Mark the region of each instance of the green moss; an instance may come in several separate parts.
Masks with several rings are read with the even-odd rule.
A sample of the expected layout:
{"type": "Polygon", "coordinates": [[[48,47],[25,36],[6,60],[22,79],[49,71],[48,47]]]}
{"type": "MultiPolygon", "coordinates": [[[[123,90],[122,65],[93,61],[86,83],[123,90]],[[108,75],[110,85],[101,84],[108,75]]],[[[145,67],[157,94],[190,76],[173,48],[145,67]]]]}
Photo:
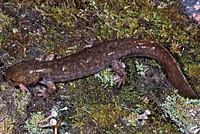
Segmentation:
{"type": "Polygon", "coordinates": [[[114,86],[113,75],[114,74],[110,71],[108,71],[112,69],[109,68],[107,69],[106,69],[102,71],[101,71],[98,73],[94,74],[95,78],[99,78],[99,79],[102,83],[104,86],[106,84],[107,86],[108,82],[110,83],[109,86],[114,86]]]}
{"type": "Polygon", "coordinates": [[[26,112],[26,108],[28,104],[30,97],[30,92],[27,93],[23,92],[21,94],[20,90],[14,91],[16,92],[8,91],[9,90],[7,89],[12,90],[12,89],[2,86],[1,85],[2,93],[5,95],[4,100],[5,98],[4,102],[3,99],[0,99],[1,109],[2,107],[0,114],[2,118],[1,119],[0,123],[2,124],[0,128],[0,132],[5,133],[14,133],[14,131],[16,128],[16,126],[15,126],[18,121],[19,123],[22,118],[27,116],[26,112]],[[10,103],[7,103],[5,106],[5,100],[10,100],[10,103]],[[9,110],[10,109],[12,110],[9,110]]]}
{"type": "Polygon", "coordinates": [[[196,64],[198,65],[189,65],[189,67],[188,72],[190,77],[197,79],[197,82],[200,83],[200,75],[199,77],[200,71],[200,64],[196,64]]]}
{"type": "Polygon", "coordinates": [[[26,120],[25,124],[26,122],[25,128],[29,131],[27,132],[31,134],[40,133],[45,133],[50,131],[51,130],[52,132],[52,129],[47,129],[39,128],[39,121],[43,119],[44,119],[44,115],[40,115],[42,114],[39,112],[37,113],[31,113],[30,115],[30,119],[26,120]]]}
{"type": "Polygon", "coordinates": [[[5,117],[1,119],[0,124],[0,131],[2,134],[13,133],[13,129],[14,127],[13,122],[10,116],[6,116],[6,114],[2,112],[0,113],[1,117],[5,117]]]}
{"type": "Polygon", "coordinates": [[[199,106],[194,103],[196,103],[200,102],[197,100],[191,101],[191,102],[188,100],[183,98],[178,95],[174,96],[172,95],[167,97],[165,102],[161,104],[161,107],[164,111],[165,116],[170,118],[176,125],[179,130],[184,133],[195,132],[193,131],[196,131],[191,128],[197,127],[200,120],[197,118],[195,119],[192,117],[196,116],[197,112],[199,108],[199,106]]]}
{"type": "Polygon", "coordinates": [[[15,101],[14,100],[14,104],[16,108],[16,110],[18,114],[18,116],[24,116],[25,115],[24,111],[25,113],[25,109],[28,104],[30,97],[30,92],[27,93],[23,92],[21,93],[17,93],[16,96],[17,97],[15,101]]]}
{"type": "Polygon", "coordinates": [[[114,125],[115,124],[119,123],[120,119],[124,117],[124,111],[122,111],[122,110],[119,106],[115,106],[110,104],[106,105],[97,105],[92,108],[91,112],[92,112],[91,116],[95,122],[96,122],[100,125],[104,127],[108,127],[108,128],[114,125]]]}
{"type": "Polygon", "coordinates": [[[189,76],[189,77],[195,80],[196,86],[197,87],[196,90],[198,92],[200,92],[200,75],[199,77],[200,71],[200,64],[196,64],[198,65],[189,65],[189,67],[187,71],[189,76]]]}
{"type": "Polygon", "coordinates": [[[77,115],[79,118],[75,118],[78,120],[75,122],[74,121],[74,126],[84,130],[89,127],[89,125],[88,123],[97,124],[93,126],[90,126],[91,128],[89,129],[96,129],[97,125],[99,127],[108,129],[113,128],[114,125],[119,123],[121,118],[124,117],[125,113],[124,112],[119,106],[115,106],[111,104],[106,105],[102,104],[96,104],[87,109],[86,113],[88,111],[87,117],[85,117],[83,118],[82,112],[80,111],[84,111],[84,109],[80,110],[77,110],[77,115]],[[81,116],[82,114],[81,118],[82,117],[80,121],[80,114],[81,116]]]}

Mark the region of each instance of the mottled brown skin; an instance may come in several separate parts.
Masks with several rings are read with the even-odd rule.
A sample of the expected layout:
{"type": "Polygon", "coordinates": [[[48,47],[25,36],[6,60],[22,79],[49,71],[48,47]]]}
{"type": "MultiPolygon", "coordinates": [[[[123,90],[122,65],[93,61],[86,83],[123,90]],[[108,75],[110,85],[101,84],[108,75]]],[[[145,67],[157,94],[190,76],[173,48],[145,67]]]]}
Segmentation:
{"type": "Polygon", "coordinates": [[[173,87],[178,89],[180,95],[184,97],[193,98],[198,98],[190,86],[182,73],[179,68],[174,59],[168,51],[162,46],[152,41],[131,39],[122,39],[120,40],[116,40],[105,42],[100,43],[84,50],[66,57],[49,61],[39,62],[41,61],[27,61],[21,62],[11,67],[6,73],[6,80],[10,85],[14,86],[18,86],[19,84],[23,84],[26,86],[33,84],[35,84],[39,81],[44,84],[48,85],[48,90],[40,91],[42,92],[39,96],[47,97],[51,95],[56,89],[54,82],[61,82],[68,81],[80,78],[94,74],[106,68],[111,65],[116,73],[118,74],[119,78],[117,82],[119,82],[118,87],[123,83],[125,83],[125,72],[119,59],[127,57],[137,56],[138,57],[147,57],[155,59],[163,65],[167,73],[169,81],[173,87]]]}

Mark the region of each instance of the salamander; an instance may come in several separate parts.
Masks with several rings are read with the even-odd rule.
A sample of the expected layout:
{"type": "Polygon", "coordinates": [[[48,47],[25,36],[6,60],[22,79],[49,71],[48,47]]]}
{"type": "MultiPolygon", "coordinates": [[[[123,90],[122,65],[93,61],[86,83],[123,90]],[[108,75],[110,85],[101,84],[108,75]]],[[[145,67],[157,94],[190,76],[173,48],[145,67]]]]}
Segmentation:
{"type": "Polygon", "coordinates": [[[135,39],[119,39],[115,40],[109,41],[97,44],[89,48],[84,49],[77,53],[58,59],[54,59],[50,61],[43,61],[31,60],[25,61],[18,63],[10,68],[6,73],[6,80],[10,86],[18,86],[21,84],[28,86],[39,82],[48,86],[47,90],[41,90],[39,96],[48,97],[53,93],[56,89],[54,82],[64,82],[69,81],[91,75],[96,73],[112,65],[113,70],[118,74],[118,87],[125,82],[126,73],[120,59],[133,56],[138,57],[145,57],[152,58],[161,63],[164,67],[166,71],[169,83],[175,88],[178,89],[178,92],[181,96],[191,98],[199,98],[188,83],[186,79],[180,70],[175,60],[165,47],[159,44],[152,41],[135,39]]]}

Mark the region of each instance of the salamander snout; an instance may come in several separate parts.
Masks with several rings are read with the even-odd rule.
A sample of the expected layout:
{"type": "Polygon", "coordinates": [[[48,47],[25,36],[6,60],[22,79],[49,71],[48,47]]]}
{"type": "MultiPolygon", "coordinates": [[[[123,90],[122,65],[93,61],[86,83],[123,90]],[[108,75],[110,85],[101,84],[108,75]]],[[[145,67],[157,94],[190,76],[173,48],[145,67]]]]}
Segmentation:
{"type": "Polygon", "coordinates": [[[19,84],[15,79],[16,72],[14,70],[16,69],[13,70],[11,67],[6,73],[6,81],[7,81],[9,85],[14,86],[18,86],[19,84]]]}

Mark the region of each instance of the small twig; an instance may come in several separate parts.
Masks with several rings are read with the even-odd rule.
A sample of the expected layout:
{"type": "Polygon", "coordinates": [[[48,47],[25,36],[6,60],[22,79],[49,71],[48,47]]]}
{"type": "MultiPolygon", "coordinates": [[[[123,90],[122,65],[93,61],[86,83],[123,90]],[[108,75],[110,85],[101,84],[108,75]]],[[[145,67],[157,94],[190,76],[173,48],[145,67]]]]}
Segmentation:
{"type": "Polygon", "coordinates": [[[127,110],[134,111],[134,110],[127,107],[126,108],[123,104],[121,105],[122,107],[123,108],[127,110]]]}
{"type": "Polygon", "coordinates": [[[62,118],[61,116],[61,118],[57,124],[55,125],[54,134],[57,134],[58,129],[60,122],[61,124],[62,118]]]}
{"type": "Polygon", "coordinates": [[[69,7],[70,9],[70,5],[68,0],[66,0],[69,7]]]}
{"type": "Polygon", "coordinates": [[[40,123],[44,122],[48,120],[53,117],[56,117],[57,116],[57,112],[53,111],[52,111],[51,115],[44,119],[39,122],[40,123]]]}
{"type": "Polygon", "coordinates": [[[0,110],[4,107],[6,107],[6,104],[1,104],[0,106],[0,110]]]}
{"type": "Polygon", "coordinates": [[[56,125],[57,122],[56,119],[51,119],[48,124],[43,125],[39,124],[39,127],[43,128],[52,126],[56,125]]]}
{"type": "Polygon", "coordinates": [[[81,110],[82,110],[90,114],[92,113],[88,111],[89,110],[79,108],[75,108],[81,110]]]}

